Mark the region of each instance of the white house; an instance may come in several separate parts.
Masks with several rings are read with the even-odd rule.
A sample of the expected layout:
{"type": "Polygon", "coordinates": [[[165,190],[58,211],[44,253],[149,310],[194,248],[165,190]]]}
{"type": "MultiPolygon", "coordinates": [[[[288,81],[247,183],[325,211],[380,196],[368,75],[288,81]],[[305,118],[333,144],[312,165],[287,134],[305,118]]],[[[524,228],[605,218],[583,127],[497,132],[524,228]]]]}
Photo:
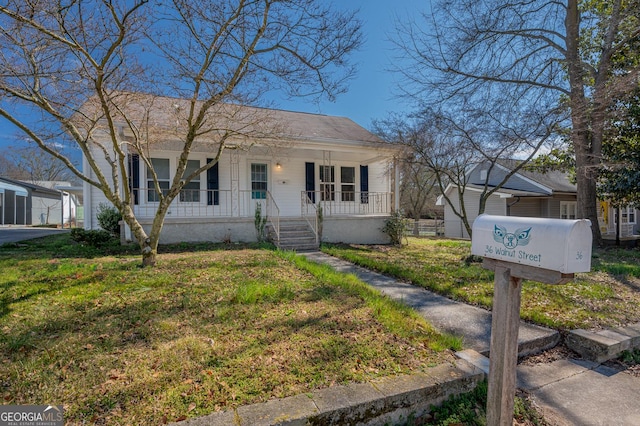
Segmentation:
{"type": "MultiPolygon", "coordinates": [[[[577,206],[576,187],[570,180],[568,174],[557,171],[541,173],[521,169],[508,179],[506,183],[487,199],[484,213],[496,215],[549,218],[575,219],[577,206]]],[[[489,173],[489,163],[480,163],[470,167],[466,177],[467,182],[464,192],[464,202],[469,222],[471,225],[478,214],[480,196],[486,186],[490,189],[495,188],[515,166],[515,160],[503,160],[494,166],[489,173]]],[[[615,239],[617,221],[620,221],[620,236],[624,239],[635,239],[640,232],[637,222],[638,212],[634,207],[626,206],[617,212],[608,202],[603,201],[599,203],[599,225],[604,239],[615,239]]],[[[444,206],[445,236],[453,238],[469,238],[461,219],[455,213],[441,195],[436,204],[444,206]]],[[[446,188],[445,192],[459,212],[459,204],[456,186],[451,185],[446,188]]]]}
{"type": "MultiPolygon", "coordinates": [[[[280,243],[294,248],[304,245],[317,236],[320,228],[323,242],[383,243],[389,240],[380,230],[399,200],[397,193],[398,181],[395,157],[399,152],[348,118],[268,109],[225,105],[211,120],[225,121],[222,129],[234,128],[234,132],[216,165],[186,185],[169,210],[161,235],[160,243],[207,241],[256,241],[254,218],[257,203],[268,217],[273,237],[280,243]],[[320,225],[316,220],[318,208],[322,208],[323,219],[320,225]]],[[[186,100],[153,97],[153,107],[145,111],[150,121],[163,124],[155,127],[154,142],[146,147],[161,188],[169,188],[176,166],[182,145],[176,131],[179,121],[176,117],[187,107],[186,100]]],[[[149,227],[157,207],[157,197],[150,172],[136,151],[127,142],[130,138],[124,125],[120,135],[128,160],[128,184],[133,191],[135,199],[134,211],[144,227],[149,227]]],[[[214,159],[219,146],[218,142],[208,142],[205,135],[194,145],[188,160],[186,175],[214,159]]],[[[108,203],[100,190],[84,183],[85,229],[97,229],[96,213],[99,203],[108,203]]],[[[105,155],[95,145],[91,151],[107,171],[105,155]]],[[[131,233],[127,230],[124,238],[131,239],[131,233]]],[[[84,157],[84,170],[90,170],[84,157]]]]}

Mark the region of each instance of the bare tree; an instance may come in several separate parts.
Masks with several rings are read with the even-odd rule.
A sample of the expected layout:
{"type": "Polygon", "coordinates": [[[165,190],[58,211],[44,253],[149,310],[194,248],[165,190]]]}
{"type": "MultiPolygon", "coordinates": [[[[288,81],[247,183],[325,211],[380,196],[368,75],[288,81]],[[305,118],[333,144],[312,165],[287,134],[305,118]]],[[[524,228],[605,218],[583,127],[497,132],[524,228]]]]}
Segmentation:
{"type": "Polygon", "coordinates": [[[42,150],[35,146],[21,147],[9,147],[3,150],[1,154],[0,167],[0,175],[19,180],[32,182],[51,181],[74,181],[78,179],[68,168],[63,162],[56,158],[51,156],[42,150]]]}
{"type": "Polygon", "coordinates": [[[435,202],[437,197],[437,182],[433,173],[424,166],[413,154],[410,154],[402,160],[401,166],[400,203],[402,209],[408,217],[412,217],[416,222],[422,217],[427,215],[431,216],[434,209],[435,202]]]}
{"type": "Polygon", "coordinates": [[[376,123],[377,131],[386,140],[391,143],[405,145],[413,154],[413,158],[429,172],[444,200],[454,214],[460,218],[468,234],[472,235],[470,216],[484,213],[487,201],[491,195],[500,190],[509,179],[530,161],[554,133],[554,124],[556,120],[545,116],[536,116],[535,111],[529,111],[527,120],[512,120],[513,115],[520,115],[523,111],[508,108],[509,104],[493,105],[490,113],[480,110],[470,110],[460,109],[446,113],[441,111],[427,110],[415,115],[410,119],[395,117],[376,123]],[[464,194],[469,190],[470,169],[480,163],[486,167],[487,176],[480,188],[478,210],[470,213],[464,194]],[[497,173],[497,169],[502,161],[516,157],[521,159],[506,173],[497,173]],[[448,195],[448,188],[455,189],[454,198],[448,195]]]}
{"type": "Polygon", "coordinates": [[[240,106],[256,103],[267,90],[283,90],[291,96],[333,97],[347,89],[345,84],[354,72],[347,56],[361,44],[360,23],[352,12],[337,12],[320,2],[312,0],[166,0],[158,2],[114,0],[29,2],[10,0],[0,5],[0,114],[50,155],[60,159],[81,179],[101,190],[120,212],[140,245],[144,265],[155,264],[159,237],[168,208],[185,184],[214,165],[231,139],[243,141],[273,133],[274,126],[265,116],[240,106]],[[145,232],[135,215],[133,205],[136,195],[129,187],[128,153],[136,153],[151,173],[158,198],[158,207],[149,233],[145,232]],[[174,176],[168,188],[161,187],[148,153],[150,148],[169,139],[180,141],[182,146],[174,176]],[[184,177],[190,151],[199,144],[213,147],[216,159],[184,177]],[[82,151],[86,168],[81,171],[50,142],[66,140],[82,151]],[[35,122],[26,119],[25,113],[38,118],[35,122]],[[140,96],[139,91],[158,96],[140,96]]]}
{"type": "MultiPolygon", "coordinates": [[[[555,97],[555,105],[549,104],[552,112],[564,105],[569,111],[572,143],[576,156],[576,172],[578,191],[578,215],[597,223],[596,182],[598,165],[601,160],[602,141],[607,108],[613,99],[636,88],[640,74],[638,48],[640,5],[639,1],[581,2],[577,0],[504,2],[496,0],[465,0],[454,2],[442,0],[433,5],[432,13],[422,15],[422,20],[399,25],[398,46],[413,65],[400,70],[405,78],[405,94],[444,103],[462,96],[479,96],[491,92],[520,97],[522,106],[534,99],[555,97]]],[[[600,242],[599,226],[593,225],[594,241],[600,242]]]]}

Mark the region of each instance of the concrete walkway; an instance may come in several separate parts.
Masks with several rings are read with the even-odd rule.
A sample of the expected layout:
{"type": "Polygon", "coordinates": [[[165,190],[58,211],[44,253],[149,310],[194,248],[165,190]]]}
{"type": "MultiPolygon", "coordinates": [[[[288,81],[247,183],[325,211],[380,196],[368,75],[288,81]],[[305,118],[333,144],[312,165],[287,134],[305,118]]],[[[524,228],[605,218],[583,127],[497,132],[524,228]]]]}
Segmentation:
{"type": "MultiPolygon", "coordinates": [[[[640,425],[640,378],[609,368],[597,362],[571,359],[563,359],[552,362],[517,366],[518,388],[528,391],[543,412],[547,421],[553,425],[624,425],[635,426],[640,425]]],[[[482,309],[456,302],[425,290],[367,270],[320,252],[304,254],[309,260],[330,265],[338,271],[352,273],[382,292],[413,307],[441,331],[463,336],[465,346],[470,349],[456,355],[488,374],[489,359],[481,353],[488,353],[490,337],[491,313],[482,309]]],[[[534,352],[554,346],[559,340],[558,332],[521,322],[519,332],[519,354],[534,352]]]]}
{"type": "MultiPolygon", "coordinates": [[[[321,252],[304,253],[308,260],[329,265],[339,272],[355,274],[358,278],[372,286],[391,298],[402,302],[416,310],[440,331],[462,337],[464,347],[473,349],[482,354],[488,355],[490,343],[491,327],[491,312],[481,308],[454,301],[421,288],[363,268],[321,252]]],[[[523,356],[553,347],[559,342],[560,337],[557,331],[530,324],[522,321],[519,330],[519,355],[523,356]]]]}

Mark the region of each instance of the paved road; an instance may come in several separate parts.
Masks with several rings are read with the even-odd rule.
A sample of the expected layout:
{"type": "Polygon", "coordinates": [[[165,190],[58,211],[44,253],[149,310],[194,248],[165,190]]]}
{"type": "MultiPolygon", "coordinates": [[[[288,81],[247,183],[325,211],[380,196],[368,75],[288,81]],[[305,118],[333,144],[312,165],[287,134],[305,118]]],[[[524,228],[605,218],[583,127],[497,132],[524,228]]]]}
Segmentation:
{"type": "Polygon", "coordinates": [[[11,242],[15,242],[27,240],[70,231],[67,229],[40,228],[17,226],[0,226],[0,244],[11,242]]]}

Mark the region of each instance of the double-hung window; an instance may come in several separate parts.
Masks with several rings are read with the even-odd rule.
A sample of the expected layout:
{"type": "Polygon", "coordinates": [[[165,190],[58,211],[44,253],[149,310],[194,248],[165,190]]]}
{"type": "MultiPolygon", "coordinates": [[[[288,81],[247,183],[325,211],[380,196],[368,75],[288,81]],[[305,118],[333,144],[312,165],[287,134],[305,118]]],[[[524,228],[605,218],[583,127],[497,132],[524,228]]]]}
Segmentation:
{"type": "Polygon", "coordinates": [[[267,164],[253,163],[251,165],[251,199],[266,199],[266,194],[268,186],[268,181],[267,164]]]}
{"type": "Polygon", "coordinates": [[[341,167],[341,201],[355,201],[355,167],[341,167]]]}
{"type": "Polygon", "coordinates": [[[576,219],[577,202],[573,201],[560,201],[560,219],[576,219]]]}
{"type": "MultiPolygon", "coordinates": [[[[189,183],[184,184],[183,188],[180,192],[180,196],[179,198],[181,202],[200,202],[200,174],[192,179],[189,183]]],[[[182,177],[183,180],[194,172],[200,168],[200,164],[199,160],[187,160],[186,167],[182,177]]]]}
{"type": "Polygon", "coordinates": [[[635,208],[630,206],[623,206],[625,207],[620,207],[620,209],[621,223],[626,224],[635,224],[636,222],[636,217],[635,208]]]}
{"type": "Polygon", "coordinates": [[[319,172],[320,183],[321,201],[335,201],[335,173],[334,166],[320,166],[320,174],[319,172]]]}
{"type": "MultiPolygon", "coordinates": [[[[170,166],[169,159],[154,158],[150,158],[150,161],[154,171],[155,171],[159,186],[163,194],[167,193],[170,186],[170,166]]],[[[147,182],[147,202],[159,202],[159,194],[156,192],[153,177],[153,172],[148,166],[146,172],[147,182]]]]}

